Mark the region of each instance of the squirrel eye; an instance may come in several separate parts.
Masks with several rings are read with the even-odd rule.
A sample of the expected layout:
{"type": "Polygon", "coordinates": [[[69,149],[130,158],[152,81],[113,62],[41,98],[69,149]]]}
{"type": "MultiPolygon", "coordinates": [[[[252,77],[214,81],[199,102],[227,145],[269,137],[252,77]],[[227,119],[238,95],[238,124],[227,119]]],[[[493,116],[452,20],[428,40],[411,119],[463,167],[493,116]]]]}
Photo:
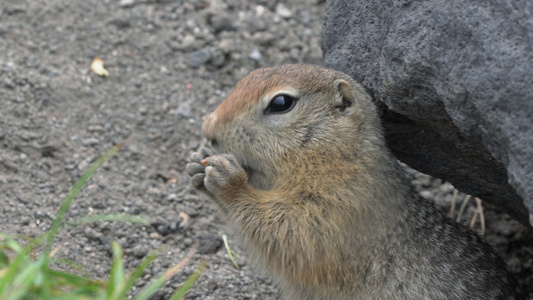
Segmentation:
{"type": "Polygon", "coordinates": [[[297,99],[287,95],[278,95],[272,99],[265,111],[265,113],[270,114],[274,114],[279,113],[277,114],[285,113],[289,112],[294,107],[297,100],[297,99]]]}

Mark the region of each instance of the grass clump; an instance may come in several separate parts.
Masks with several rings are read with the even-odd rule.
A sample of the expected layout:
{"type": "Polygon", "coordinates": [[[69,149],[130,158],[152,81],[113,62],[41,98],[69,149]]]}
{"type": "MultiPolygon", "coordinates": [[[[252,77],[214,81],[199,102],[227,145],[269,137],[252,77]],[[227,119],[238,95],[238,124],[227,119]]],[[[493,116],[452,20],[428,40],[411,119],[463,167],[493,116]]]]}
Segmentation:
{"type": "MultiPolygon", "coordinates": [[[[68,272],[55,270],[49,266],[54,263],[65,263],[79,271],[84,272],[83,268],[74,262],[62,259],[53,258],[62,245],[52,250],[53,240],[59,231],[65,228],[98,221],[123,221],[143,224],[147,224],[147,220],[138,216],[120,215],[92,215],[78,219],[66,225],[62,221],[72,202],[95,171],[110,157],[119,151],[123,145],[116,145],[95,161],[76,183],[70,193],[63,202],[49,231],[38,237],[30,240],[24,247],[14,238],[7,234],[0,232],[0,300],[33,299],[52,300],[81,300],[85,299],[120,300],[131,299],[127,294],[144,271],[157,256],[157,252],[148,255],[129,276],[125,274],[124,267],[123,252],[119,244],[115,242],[111,244],[113,256],[108,282],[93,279],[88,276],[81,276],[68,272]]],[[[195,253],[194,246],[184,260],[143,288],[133,299],[138,300],[144,300],[152,296],[166,282],[175,274],[182,269],[195,253]]],[[[186,292],[198,278],[207,264],[203,261],[197,269],[172,296],[172,300],[182,299],[186,292]]]]}

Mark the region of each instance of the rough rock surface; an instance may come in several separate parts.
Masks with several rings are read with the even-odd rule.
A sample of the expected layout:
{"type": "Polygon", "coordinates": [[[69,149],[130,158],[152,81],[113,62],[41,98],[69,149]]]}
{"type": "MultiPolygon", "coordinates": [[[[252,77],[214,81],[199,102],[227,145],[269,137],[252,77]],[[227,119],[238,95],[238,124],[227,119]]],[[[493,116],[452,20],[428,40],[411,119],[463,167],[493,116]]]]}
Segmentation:
{"type": "Polygon", "coordinates": [[[434,1],[394,1],[390,3],[379,1],[331,1],[327,3],[322,45],[327,65],[349,73],[363,84],[381,106],[388,143],[397,157],[416,169],[451,182],[459,189],[494,204],[526,225],[529,221],[533,224],[533,3],[527,0],[488,2],[434,1]]]}

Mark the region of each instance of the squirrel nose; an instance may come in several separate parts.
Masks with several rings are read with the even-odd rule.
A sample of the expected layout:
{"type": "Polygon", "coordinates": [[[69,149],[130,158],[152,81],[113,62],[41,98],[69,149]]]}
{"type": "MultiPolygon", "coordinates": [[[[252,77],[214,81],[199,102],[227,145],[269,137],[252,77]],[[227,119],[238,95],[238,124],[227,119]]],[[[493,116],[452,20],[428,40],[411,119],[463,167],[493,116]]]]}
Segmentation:
{"type": "Polygon", "coordinates": [[[216,129],[215,131],[216,125],[217,116],[214,112],[207,116],[207,117],[204,121],[204,122],[202,126],[202,133],[204,137],[210,141],[212,146],[215,147],[217,146],[218,142],[216,138],[216,129]]]}

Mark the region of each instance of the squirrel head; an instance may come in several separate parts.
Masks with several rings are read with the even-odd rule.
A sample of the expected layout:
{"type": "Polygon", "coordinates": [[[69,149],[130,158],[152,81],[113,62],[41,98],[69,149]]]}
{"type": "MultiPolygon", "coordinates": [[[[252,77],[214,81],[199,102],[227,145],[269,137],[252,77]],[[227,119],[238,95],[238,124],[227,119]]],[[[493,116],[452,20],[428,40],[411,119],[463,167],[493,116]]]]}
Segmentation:
{"type": "Polygon", "coordinates": [[[343,73],[313,65],[285,65],[255,70],[238,82],[234,90],[206,119],[202,127],[202,133],[219,153],[233,153],[250,176],[250,183],[257,188],[268,189],[298,173],[298,168],[312,168],[311,164],[331,164],[326,160],[354,160],[359,151],[365,150],[364,144],[381,143],[381,129],[375,108],[365,90],[350,77],[343,73]]]}

